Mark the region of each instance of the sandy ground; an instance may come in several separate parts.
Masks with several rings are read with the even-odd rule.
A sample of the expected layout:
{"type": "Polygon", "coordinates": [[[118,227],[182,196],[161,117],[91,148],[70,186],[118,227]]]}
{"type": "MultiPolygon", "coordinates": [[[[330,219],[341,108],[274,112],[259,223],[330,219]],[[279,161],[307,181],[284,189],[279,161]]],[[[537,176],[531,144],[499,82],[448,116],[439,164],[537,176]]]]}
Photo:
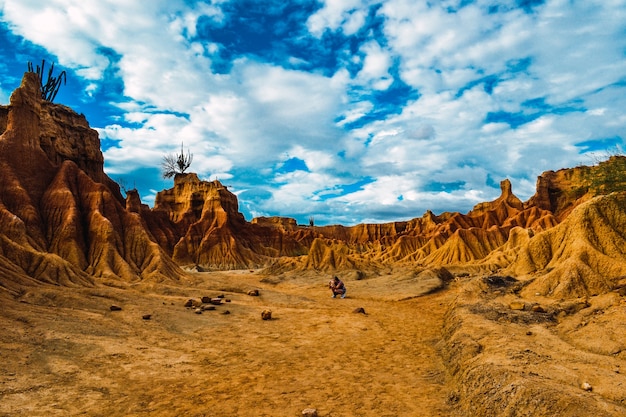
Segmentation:
{"type": "Polygon", "coordinates": [[[305,408],[317,408],[319,416],[456,416],[453,392],[440,351],[444,314],[457,293],[454,287],[416,298],[429,290],[428,286],[405,279],[391,280],[386,276],[358,281],[347,281],[348,298],[332,299],[326,285],[329,274],[264,277],[253,271],[194,273],[187,284],[139,284],[121,289],[108,286],[88,288],[32,287],[16,298],[1,297],[0,333],[0,416],[149,416],[299,416],[305,408]],[[196,314],[195,309],[183,307],[186,300],[224,295],[224,302],[214,310],[196,314]],[[272,320],[262,321],[261,311],[271,309],[272,320]],[[111,304],[123,308],[119,311],[110,311],[111,304]],[[260,296],[246,294],[258,288],[260,296]]]}

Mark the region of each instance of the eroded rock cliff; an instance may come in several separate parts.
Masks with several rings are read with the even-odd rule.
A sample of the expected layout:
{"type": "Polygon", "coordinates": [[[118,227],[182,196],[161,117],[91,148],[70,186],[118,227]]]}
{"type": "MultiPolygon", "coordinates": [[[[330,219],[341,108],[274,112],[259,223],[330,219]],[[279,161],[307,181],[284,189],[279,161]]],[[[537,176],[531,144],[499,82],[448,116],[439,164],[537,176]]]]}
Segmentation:
{"type": "Polygon", "coordinates": [[[501,195],[496,200],[478,204],[467,213],[427,213],[408,221],[373,224],[316,226],[298,225],[294,219],[275,217],[246,220],[238,210],[237,197],[218,181],[203,181],[195,174],[177,174],[173,188],[159,192],[153,209],[142,203],[136,190],[130,190],[124,200],[117,185],[105,174],[98,136],[83,117],[64,106],[42,101],[36,73],[26,73],[21,86],[12,94],[10,106],[0,106],[0,227],[0,257],[7,277],[0,284],[8,289],[20,282],[47,282],[65,285],[90,285],[96,280],[179,279],[183,274],[180,266],[202,269],[266,268],[269,274],[286,270],[357,271],[360,277],[395,268],[447,268],[458,271],[494,271],[503,269],[535,280],[530,290],[556,296],[609,291],[626,271],[624,255],[626,157],[615,156],[595,166],[546,172],[537,179],[537,193],[525,203],[515,196],[508,180],[501,181],[501,195]]]}
{"type": "Polygon", "coordinates": [[[12,291],[25,282],[41,282],[65,285],[90,285],[96,280],[121,280],[125,282],[147,279],[177,279],[183,276],[182,272],[145,230],[138,215],[126,210],[118,187],[104,172],[100,142],[96,131],[92,130],[84,118],[65,106],[54,104],[41,99],[37,73],[25,73],[21,86],[12,94],[9,106],[2,107],[7,119],[0,140],[0,255],[5,273],[0,281],[0,286],[12,291]]]}

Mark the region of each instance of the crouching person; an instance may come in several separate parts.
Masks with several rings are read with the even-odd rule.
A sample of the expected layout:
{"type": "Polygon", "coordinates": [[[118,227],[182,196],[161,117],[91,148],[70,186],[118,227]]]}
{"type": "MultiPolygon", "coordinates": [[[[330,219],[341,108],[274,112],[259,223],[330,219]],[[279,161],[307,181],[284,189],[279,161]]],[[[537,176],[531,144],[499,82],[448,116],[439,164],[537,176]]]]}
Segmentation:
{"type": "Polygon", "coordinates": [[[343,282],[336,276],[334,276],[330,281],[328,285],[332,292],[332,298],[336,298],[337,295],[340,295],[341,298],[345,298],[347,290],[343,282]]]}

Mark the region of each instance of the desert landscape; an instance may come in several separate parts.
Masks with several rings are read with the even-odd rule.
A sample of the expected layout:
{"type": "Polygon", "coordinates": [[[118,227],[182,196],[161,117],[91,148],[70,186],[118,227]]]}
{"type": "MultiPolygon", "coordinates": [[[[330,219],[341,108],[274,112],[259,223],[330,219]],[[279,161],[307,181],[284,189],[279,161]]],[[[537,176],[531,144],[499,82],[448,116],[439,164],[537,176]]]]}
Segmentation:
{"type": "Polygon", "coordinates": [[[142,203],[135,189],[125,192],[105,174],[98,136],[85,119],[69,108],[42,100],[37,74],[27,73],[8,106],[0,106],[0,366],[0,415],[189,416],[626,416],[626,157],[616,154],[595,165],[547,171],[537,179],[537,192],[526,202],[517,199],[508,180],[502,180],[500,198],[479,204],[467,213],[426,213],[412,220],[382,224],[303,226],[286,217],[256,218],[248,222],[238,210],[237,197],[218,181],[202,181],[194,173],[176,175],[173,188],[159,193],[152,208],[142,203]],[[346,299],[332,298],[327,283],[336,274],[348,288],[346,299]]]}

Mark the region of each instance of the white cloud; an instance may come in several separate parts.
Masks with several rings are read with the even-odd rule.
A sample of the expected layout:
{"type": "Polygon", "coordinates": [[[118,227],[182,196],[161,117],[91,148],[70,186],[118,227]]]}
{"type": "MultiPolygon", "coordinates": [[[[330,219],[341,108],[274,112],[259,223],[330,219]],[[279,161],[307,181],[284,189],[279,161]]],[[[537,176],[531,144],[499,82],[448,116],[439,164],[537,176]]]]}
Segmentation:
{"type": "Polygon", "coordinates": [[[356,77],[356,81],[361,84],[368,85],[375,90],[386,90],[393,83],[393,77],[390,75],[389,70],[391,63],[391,59],[390,54],[386,51],[374,40],[363,45],[360,49],[365,55],[361,69],[356,77]]]}
{"type": "Polygon", "coordinates": [[[193,167],[201,177],[231,179],[243,198],[257,188],[272,197],[240,202],[255,213],[306,213],[333,222],[382,221],[421,215],[426,209],[466,209],[499,193],[493,184],[510,177],[516,193],[529,197],[536,177],[544,170],[578,165],[584,157],[576,143],[611,138],[626,138],[626,59],[626,0],[576,2],[547,0],[528,14],[513,1],[497,2],[498,12],[489,9],[493,2],[463,2],[459,1],[385,0],[378,9],[374,0],[327,0],[302,23],[314,38],[298,33],[300,44],[319,42],[325,33],[332,42],[315,44],[319,48],[337,47],[327,66],[308,70],[315,60],[292,52],[281,57],[234,53],[226,73],[213,73],[213,65],[228,48],[216,39],[201,39],[196,26],[200,18],[212,21],[216,30],[235,20],[221,10],[227,1],[193,2],[156,0],[148,2],[77,0],[3,0],[0,17],[17,34],[51,52],[62,65],[87,81],[87,95],[95,95],[104,83],[120,82],[125,89],[115,104],[122,115],[118,125],[98,126],[102,138],[120,142],[105,152],[107,172],[122,175],[129,167],[142,168],[158,167],[164,153],[178,151],[181,141],[195,154],[193,167]],[[411,98],[393,97],[395,108],[379,99],[396,80],[415,89],[411,98]],[[310,172],[277,173],[273,170],[291,156],[304,160],[310,172]],[[361,190],[342,196],[341,184],[355,183],[364,178],[373,179],[361,190]],[[368,14],[374,10],[382,27],[368,28],[368,14]],[[431,182],[458,189],[428,191],[431,182]],[[285,67],[287,62],[302,70],[285,67]],[[247,178],[236,176],[245,170],[247,178]]]}
{"type": "Polygon", "coordinates": [[[356,0],[322,0],[323,7],[308,18],[307,25],[309,30],[314,36],[321,37],[325,30],[337,31],[341,27],[346,35],[351,35],[357,32],[360,27],[365,21],[366,9],[368,1],[356,0]]]}

